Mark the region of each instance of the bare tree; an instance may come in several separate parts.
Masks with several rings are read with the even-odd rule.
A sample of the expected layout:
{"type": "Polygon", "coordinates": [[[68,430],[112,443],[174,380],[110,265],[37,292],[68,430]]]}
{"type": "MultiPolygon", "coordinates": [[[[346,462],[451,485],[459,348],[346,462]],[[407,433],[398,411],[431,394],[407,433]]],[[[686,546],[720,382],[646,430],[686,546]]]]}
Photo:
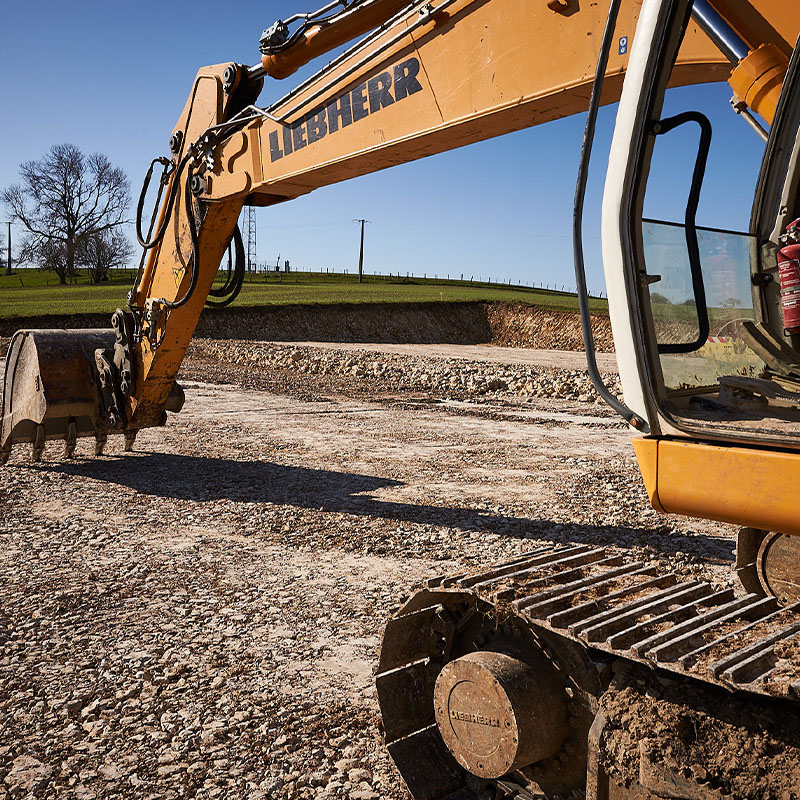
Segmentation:
{"type": "Polygon", "coordinates": [[[21,182],[1,191],[0,198],[9,210],[12,219],[20,222],[26,230],[21,242],[20,258],[56,272],[62,284],[75,274],[78,253],[90,237],[113,229],[128,222],[125,217],[130,203],[130,188],[128,179],[121,169],[112,166],[107,157],[101,154],[84,155],[74,144],[53,145],[42,159],[20,164],[21,182]]]}
{"type": "Polygon", "coordinates": [[[66,259],[66,247],[64,243],[56,239],[36,241],[31,237],[25,237],[18,253],[18,261],[24,263],[33,263],[41,269],[55,272],[63,285],[76,276],[75,269],[68,270],[66,259]]]}
{"type": "Polygon", "coordinates": [[[130,258],[133,254],[133,246],[126,236],[118,229],[107,229],[86,237],[82,241],[77,256],[78,263],[87,268],[91,282],[97,284],[108,279],[110,270],[127,266],[130,258]]]}

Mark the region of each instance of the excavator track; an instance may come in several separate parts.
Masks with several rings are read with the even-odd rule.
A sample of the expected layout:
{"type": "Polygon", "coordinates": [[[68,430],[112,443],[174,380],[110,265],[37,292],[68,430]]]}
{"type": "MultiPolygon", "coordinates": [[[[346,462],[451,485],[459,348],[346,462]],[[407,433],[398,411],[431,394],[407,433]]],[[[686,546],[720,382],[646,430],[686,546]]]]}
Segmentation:
{"type": "MultiPolygon", "coordinates": [[[[800,716],[800,603],[782,608],[776,598],[717,589],[708,582],[685,579],[595,546],[577,545],[538,548],[519,557],[476,572],[434,579],[405,603],[386,627],[376,680],[388,748],[415,799],[458,800],[481,797],[664,797],[699,798],[734,797],[690,782],[682,791],[658,789],[658,781],[680,782],[680,776],[654,779],[636,794],[609,795],[597,782],[603,778],[592,743],[602,729],[601,697],[616,685],[614,675],[631,666],[645,676],[656,674],[700,692],[708,691],[732,702],[759,703],[777,719],[800,716]],[[461,740],[469,714],[442,705],[470,677],[471,661],[494,656],[499,651],[532,663],[544,656],[564,688],[569,727],[566,739],[554,755],[505,775],[476,776],[478,761],[469,761],[476,744],[461,740]],[[455,668],[462,677],[451,679],[444,694],[442,675],[455,668]]],[[[473,729],[485,736],[489,725],[502,725],[503,712],[472,714],[473,729]]],[[[475,684],[499,686],[488,660],[489,678],[478,676],[475,684]]],[[[522,709],[514,708],[506,727],[521,726],[522,709]]],[[[509,753],[508,742],[497,740],[491,746],[509,753]]],[[[546,690],[538,690],[544,704],[549,702],[546,690]]]]}

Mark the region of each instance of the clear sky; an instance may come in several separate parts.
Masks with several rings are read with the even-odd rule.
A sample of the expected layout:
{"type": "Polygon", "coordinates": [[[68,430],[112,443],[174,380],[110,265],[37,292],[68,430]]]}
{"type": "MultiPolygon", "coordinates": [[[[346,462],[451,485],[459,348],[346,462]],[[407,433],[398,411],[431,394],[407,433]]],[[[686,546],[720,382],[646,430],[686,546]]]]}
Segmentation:
{"type": "MultiPolygon", "coordinates": [[[[279,255],[298,268],[356,269],[358,254],[358,227],[352,220],[363,216],[373,221],[367,228],[365,265],[367,270],[478,277],[573,287],[571,240],[572,201],[584,120],[580,115],[318,190],[296,201],[257,211],[258,260],[274,263],[279,255]]],[[[151,157],[167,153],[167,140],[200,65],[226,62],[257,63],[260,32],[278,18],[317,8],[322,0],[279,0],[267,3],[154,0],[126,3],[83,0],[67,3],[44,0],[34,3],[14,1],[4,4],[0,61],[3,79],[0,85],[0,188],[17,181],[19,162],[40,158],[52,144],[71,142],[87,153],[101,151],[128,173],[135,198],[151,157]]],[[[762,151],[760,140],[728,109],[729,87],[720,84],[671,91],[666,114],[692,107],[704,109],[714,122],[715,140],[698,222],[732,229],[747,229],[752,190],[762,151]]],[[[654,216],[681,220],[695,150],[696,134],[676,132],[659,149],[659,159],[651,177],[647,211],[654,216]]],[[[586,244],[590,289],[603,290],[599,253],[599,209],[614,107],[603,110],[587,207],[586,244]]],[[[265,106],[301,79],[296,76],[282,82],[268,81],[260,100],[265,106]]]]}

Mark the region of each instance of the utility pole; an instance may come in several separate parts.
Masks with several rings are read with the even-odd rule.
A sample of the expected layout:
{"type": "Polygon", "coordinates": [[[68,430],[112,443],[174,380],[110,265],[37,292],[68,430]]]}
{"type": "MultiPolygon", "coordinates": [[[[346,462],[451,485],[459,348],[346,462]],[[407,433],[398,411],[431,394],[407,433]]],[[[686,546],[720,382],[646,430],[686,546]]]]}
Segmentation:
{"type": "Polygon", "coordinates": [[[11,252],[11,221],[8,221],[7,224],[8,231],[7,246],[7,268],[6,275],[12,275],[11,252]]]}
{"type": "Polygon", "coordinates": [[[369,223],[371,221],[364,219],[353,219],[354,222],[360,223],[361,227],[359,261],[358,272],[359,278],[358,282],[363,284],[363,266],[364,244],[364,227],[365,223],[369,223]]]}

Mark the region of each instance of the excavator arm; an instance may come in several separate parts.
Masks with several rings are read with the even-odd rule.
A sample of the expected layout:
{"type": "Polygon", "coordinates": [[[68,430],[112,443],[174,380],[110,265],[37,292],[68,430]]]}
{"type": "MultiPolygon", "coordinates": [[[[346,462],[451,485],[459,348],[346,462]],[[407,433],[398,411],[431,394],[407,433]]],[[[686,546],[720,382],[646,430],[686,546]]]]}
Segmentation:
{"type": "MultiPolygon", "coordinates": [[[[187,292],[186,275],[176,268],[182,253],[192,253],[189,225],[169,229],[159,250],[152,254],[135,291],[134,305],[145,313],[137,367],[142,378],[131,417],[134,428],[154,423],[158,419],[243,203],[265,206],[288,200],[322,186],[585,110],[592,87],[597,44],[606,17],[597,5],[582,9],[512,0],[485,2],[446,0],[438,4],[366,3],[346,13],[341,23],[353,31],[360,13],[375,23],[373,4],[388,13],[403,5],[402,10],[323,70],[265,110],[248,103],[260,85],[260,73],[269,69],[282,75],[315,52],[314,45],[324,34],[312,30],[289,50],[264,56],[261,68],[249,69],[232,65],[202,70],[171,141],[183,143],[173,157],[180,164],[191,142],[195,142],[194,191],[204,219],[197,221],[197,261],[201,266],[192,298],[179,308],[168,307],[187,292]],[[238,109],[240,124],[226,109],[238,109]]],[[[680,60],[679,81],[689,83],[726,78],[731,65],[698,29],[691,34],[680,60]]],[[[620,45],[609,64],[605,103],[618,99],[626,60],[625,45],[620,45]]],[[[630,2],[617,26],[623,42],[633,36],[639,4],[630,2]]],[[[177,197],[175,209],[182,209],[184,197],[177,197]]],[[[186,195],[186,179],[177,190],[186,195]]],[[[318,45],[327,46],[333,34],[318,45]]]]}
{"type": "MultiPolygon", "coordinates": [[[[569,0],[440,0],[434,3],[393,0],[333,3],[312,15],[299,15],[299,25],[277,23],[263,34],[261,63],[251,67],[233,64],[201,68],[170,140],[170,158],[163,160],[161,207],[148,234],[138,233],[147,253],[127,306],[114,314],[113,329],[91,333],[20,331],[10,346],[4,384],[0,458],[6,460],[14,442],[32,442],[34,458],[40,457],[46,439],[64,439],[68,456],[80,436],[95,436],[99,453],[109,433],[123,433],[129,449],[139,429],[164,423],[167,410],[179,410],[183,399],[175,378],[244,203],[264,206],[294,198],[318,187],[586,110],[593,83],[598,47],[607,16],[601,6],[569,0]],[[366,32],[363,37],[323,69],[265,109],[255,105],[265,76],[286,77],[306,62],[366,32]]],[[[690,84],[729,78],[731,63],[700,26],[686,33],[672,84],[690,84]]],[[[616,28],[617,45],[609,58],[602,103],[617,101],[640,8],[638,0],[624,0],[616,28]]],[[[793,31],[777,4],[764,0],[734,14],[738,25],[753,30],[754,48],[767,33],[786,51],[793,31]]]]}

